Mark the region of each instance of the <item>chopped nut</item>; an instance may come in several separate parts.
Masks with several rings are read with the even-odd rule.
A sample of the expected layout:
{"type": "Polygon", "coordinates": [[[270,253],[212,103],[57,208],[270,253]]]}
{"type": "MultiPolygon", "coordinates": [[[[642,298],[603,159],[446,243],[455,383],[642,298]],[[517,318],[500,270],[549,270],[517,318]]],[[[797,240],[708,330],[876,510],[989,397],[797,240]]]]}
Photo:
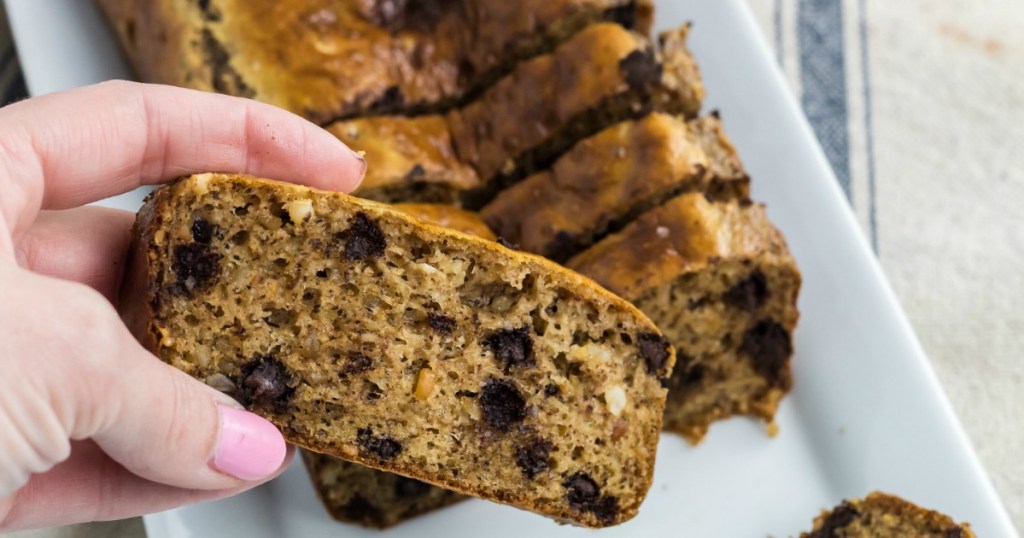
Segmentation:
{"type": "Polygon", "coordinates": [[[205,378],[204,382],[209,386],[221,392],[228,393],[234,392],[236,388],[235,384],[225,375],[221,373],[215,373],[205,378]]]}
{"type": "Polygon", "coordinates": [[[422,401],[427,399],[432,392],[435,384],[435,377],[432,371],[428,368],[422,368],[419,373],[415,391],[415,395],[417,399],[422,401]]]}
{"type": "Polygon", "coordinates": [[[570,349],[570,354],[573,359],[580,360],[586,360],[590,358],[596,359],[605,362],[610,361],[612,358],[611,352],[605,347],[595,343],[590,343],[582,346],[575,346],[570,349]]]}
{"type": "Polygon", "coordinates": [[[313,210],[312,201],[308,199],[301,200],[296,200],[285,203],[283,207],[288,214],[292,222],[297,224],[308,221],[313,216],[313,210]]]}
{"type": "Polygon", "coordinates": [[[491,310],[497,313],[503,313],[508,311],[511,307],[513,302],[511,298],[507,296],[503,295],[498,296],[493,298],[490,306],[491,310]]]}
{"type": "Polygon", "coordinates": [[[418,265],[425,273],[430,274],[435,274],[439,272],[435,267],[430,264],[426,263],[419,263],[418,265]]]}
{"type": "Polygon", "coordinates": [[[207,194],[209,191],[209,183],[213,176],[212,174],[208,173],[200,174],[194,176],[192,184],[192,189],[194,195],[201,196],[207,194]]]}
{"type": "Polygon", "coordinates": [[[339,49],[338,42],[333,39],[313,39],[313,45],[316,50],[322,54],[327,55],[333,55],[337,53],[339,49]]]}
{"type": "Polygon", "coordinates": [[[604,398],[609,410],[614,416],[619,416],[627,405],[627,395],[622,387],[617,386],[605,391],[604,398]]]}

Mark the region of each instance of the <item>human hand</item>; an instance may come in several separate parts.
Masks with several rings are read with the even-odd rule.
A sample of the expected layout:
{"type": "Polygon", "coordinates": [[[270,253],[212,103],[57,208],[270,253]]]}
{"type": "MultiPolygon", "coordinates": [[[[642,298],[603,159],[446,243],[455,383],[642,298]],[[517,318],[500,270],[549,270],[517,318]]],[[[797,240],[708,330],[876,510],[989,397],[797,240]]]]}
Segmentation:
{"type": "Polygon", "coordinates": [[[0,109],[0,531],[85,521],[117,519],[232,495],[264,482],[282,472],[292,454],[272,424],[241,409],[235,401],[158,360],[134,340],[116,313],[116,300],[134,216],[130,213],[80,205],[198,171],[238,172],[301,182],[322,189],[351,191],[361,179],[366,163],[325,131],[289,113],[247,100],[168,87],[112,82],[22,102],[0,109]]]}

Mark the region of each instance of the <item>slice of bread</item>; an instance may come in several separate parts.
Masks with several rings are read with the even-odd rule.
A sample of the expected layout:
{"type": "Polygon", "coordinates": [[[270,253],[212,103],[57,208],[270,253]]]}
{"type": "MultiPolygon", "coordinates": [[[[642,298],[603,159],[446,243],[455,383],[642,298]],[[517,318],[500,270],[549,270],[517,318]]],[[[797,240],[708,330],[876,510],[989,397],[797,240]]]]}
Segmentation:
{"type": "Polygon", "coordinates": [[[796,301],[802,279],[781,234],[769,222],[762,207],[741,201],[709,202],[704,194],[690,193],[678,197],[653,210],[569,261],[567,265],[630,301],[653,319],[678,350],[679,364],[671,377],[663,427],[681,433],[692,442],[700,441],[713,421],[736,415],[751,415],[771,422],[781,399],[791,387],[792,334],[798,319],[796,301]]]}
{"type": "Polygon", "coordinates": [[[509,250],[493,242],[423,223],[389,207],[359,198],[243,176],[203,173],[154,191],[141,211],[135,229],[132,267],[123,302],[125,322],[157,356],[199,379],[226,390],[247,407],[279,425],[289,441],[312,450],[586,526],[603,528],[634,517],[650,486],[667,380],[674,363],[674,351],[652,322],[631,305],[588,280],[542,258],[509,250]]]}
{"type": "Polygon", "coordinates": [[[801,538],[974,538],[975,534],[967,523],[959,524],[950,517],[935,511],[922,508],[898,497],[875,491],[862,500],[845,501],[833,509],[824,512],[816,518],[811,532],[801,534],[801,538]]]}

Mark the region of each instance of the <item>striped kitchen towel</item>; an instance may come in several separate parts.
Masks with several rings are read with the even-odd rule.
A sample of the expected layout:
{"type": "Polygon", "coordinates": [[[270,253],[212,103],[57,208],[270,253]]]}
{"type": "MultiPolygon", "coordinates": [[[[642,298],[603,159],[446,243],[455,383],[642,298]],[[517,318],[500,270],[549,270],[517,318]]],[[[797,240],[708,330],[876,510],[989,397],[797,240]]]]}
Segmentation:
{"type": "Polygon", "coordinates": [[[1016,0],[938,2],[927,0],[747,0],[795,95],[799,100],[865,232],[1016,526],[1024,531],[1024,466],[1020,465],[1019,447],[1024,446],[1024,426],[1018,413],[1024,382],[1024,307],[1024,214],[1018,206],[1024,199],[1024,32],[1024,2],[1016,0]]]}

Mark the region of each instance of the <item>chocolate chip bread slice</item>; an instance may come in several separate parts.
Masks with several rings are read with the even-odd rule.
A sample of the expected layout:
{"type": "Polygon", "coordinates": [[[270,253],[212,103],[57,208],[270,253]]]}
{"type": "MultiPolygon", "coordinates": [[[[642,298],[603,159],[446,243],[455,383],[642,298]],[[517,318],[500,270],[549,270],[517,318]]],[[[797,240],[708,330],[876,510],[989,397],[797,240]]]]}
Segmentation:
{"type": "Polygon", "coordinates": [[[661,111],[693,117],[699,111],[703,90],[696,64],[685,47],[687,27],[663,34],[660,52],[646,37],[614,24],[603,23],[590,26],[550,53],[519,64],[513,72],[486,90],[475,102],[449,113],[449,122],[455,149],[461,160],[474,168],[490,190],[480,197],[485,199],[495,191],[550,166],[554,160],[578,142],[617,122],[642,116],[652,111],[661,111]]]}
{"type": "Polygon", "coordinates": [[[388,528],[411,518],[468,499],[464,495],[417,480],[381,471],[333,457],[302,450],[302,458],[320,499],[330,515],[339,522],[356,523],[367,527],[388,528]]]}
{"type": "Polygon", "coordinates": [[[518,61],[546,52],[589,25],[606,19],[647,32],[651,16],[650,2],[626,0],[442,0],[392,1],[358,0],[287,0],[254,2],[249,0],[97,0],[119,37],[124,52],[142,80],[250,97],[285,108],[318,122],[370,114],[407,114],[444,110],[469,97],[513,68],[518,61]]]}
{"type": "Polygon", "coordinates": [[[709,202],[703,194],[689,193],[678,197],[649,212],[568,262],[569,266],[630,301],[654,320],[676,348],[680,362],[670,380],[664,428],[681,433],[692,442],[699,442],[713,421],[736,415],[749,415],[770,421],[791,384],[792,334],[798,319],[796,301],[802,279],[780,233],[769,222],[762,207],[742,201],[709,202]]]}
{"type": "Polygon", "coordinates": [[[640,214],[685,191],[743,194],[745,199],[746,176],[731,145],[721,130],[717,117],[709,117],[687,122],[669,114],[655,113],[638,120],[619,123],[579,143],[559,159],[551,169],[534,175],[502,192],[481,211],[483,218],[499,235],[527,252],[537,253],[562,263],[608,233],[616,231],[640,214]]]}
{"type": "Polygon", "coordinates": [[[480,186],[480,181],[474,170],[456,158],[445,119],[437,114],[410,118],[394,116],[380,116],[336,122],[328,126],[328,130],[354,150],[364,152],[367,163],[366,177],[354,194],[361,197],[388,203],[417,201],[424,202],[460,203],[464,192],[480,186]]]}
{"type": "Polygon", "coordinates": [[[634,516],[650,485],[667,378],[674,363],[674,351],[650,320],[629,304],[587,280],[544,259],[506,249],[496,243],[423,223],[384,205],[348,196],[242,176],[207,174],[186,178],[152,193],[136,223],[131,275],[126,296],[124,319],[141,341],[166,362],[229,392],[244,405],[280,426],[288,440],[304,448],[594,528],[616,524],[634,516]]]}
{"type": "Polygon", "coordinates": [[[959,524],[950,517],[935,511],[922,508],[898,497],[875,491],[862,500],[845,501],[832,510],[823,512],[814,522],[814,526],[811,532],[801,534],[801,538],[972,538],[976,537],[969,524],[959,524]]]}

